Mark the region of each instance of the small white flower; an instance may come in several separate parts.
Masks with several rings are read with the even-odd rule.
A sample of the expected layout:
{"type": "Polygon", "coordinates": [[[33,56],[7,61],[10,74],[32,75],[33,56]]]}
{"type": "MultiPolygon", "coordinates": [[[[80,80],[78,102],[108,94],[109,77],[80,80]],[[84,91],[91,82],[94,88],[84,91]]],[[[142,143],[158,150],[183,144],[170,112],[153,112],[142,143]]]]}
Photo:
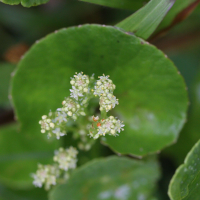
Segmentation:
{"type": "Polygon", "coordinates": [[[107,81],[109,78],[109,76],[106,76],[103,74],[104,75],[99,77],[101,81],[102,82],[107,81]]]}
{"type": "Polygon", "coordinates": [[[105,123],[103,125],[106,129],[111,130],[112,122],[110,121],[105,121],[105,123]]]}
{"type": "Polygon", "coordinates": [[[95,86],[94,89],[94,90],[93,94],[96,95],[97,95],[99,96],[105,92],[103,90],[102,87],[95,86]]]}
{"type": "Polygon", "coordinates": [[[126,126],[119,120],[118,119],[115,125],[115,129],[119,134],[122,129],[123,132],[124,129],[122,127],[126,126]]]}
{"type": "Polygon", "coordinates": [[[59,112],[58,110],[57,114],[57,118],[56,116],[55,120],[58,121],[59,124],[63,122],[63,121],[67,122],[66,116],[67,118],[67,116],[65,112],[59,112]]]}
{"type": "Polygon", "coordinates": [[[103,83],[101,81],[97,81],[96,85],[97,84],[99,86],[103,83]]]}
{"type": "Polygon", "coordinates": [[[110,99],[110,100],[112,107],[113,109],[117,103],[117,106],[119,104],[118,99],[117,100],[115,96],[112,96],[110,99]]]}
{"type": "Polygon", "coordinates": [[[72,112],[70,111],[69,111],[66,113],[70,116],[72,116],[72,112]]]}
{"type": "Polygon", "coordinates": [[[85,93],[88,92],[88,88],[84,88],[83,90],[85,93]]]}
{"type": "Polygon", "coordinates": [[[79,91],[79,90],[74,87],[76,86],[72,86],[72,89],[70,89],[71,94],[70,92],[70,97],[75,98],[77,100],[79,99],[77,98],[84,95],[79,91]]]}
{"type": "Polygon", "coordinates": [[[41,133],[45,133],[45,130],[43,129],[42,128],[41,133]]]}
{"type": "Polygon", "coordinates": [[[43,115],[42,118],[43,120],[47,118],[47,115],[43,115]]]}
{"type": "Polygon", "coordinates": [[[53,130],[52,133],[54,133],[56,135],[57,139],[60,139],[60,136],[64,136],[65,134],[66,133],[62,133],[60,130],[60,128],[57,128],[53,130]]]}
{"type": "Polygon", "coordinates": [[[50,127],[53,128],[54,128],[55,124],[54,123],[50,123],[50,127]]]}
{"type": "Polygon", "coordinates": [[[62,103],[62,105],[65,105],[66,103],[65,99],[62,103]]]}
{"type": "Polygon", "coordinates": [[[115,135],[116,131],[115,133],[115,130],[111,129],[113,130],[110,131],[112,135],[115,135]]]}
{"type": "Polygon", "coordinates": [[[67,149],[66,150],[69,154],[71,157],[76,158],[76,157],[78,153],[78,151],[76,150],[77,149],[71,146],[67,149]]]}
{"type": "Polygon", "coordinates": [[[48,165],[43,165],[39,164],[38,167],[38,171],[37,169],[36,173],[31,175],[32,176],[34,180],[33,183],[36,187],[40,187],[41,188],[44,183],[44,185],[46,190],[49,190],[51,186],[51,185],[55,185],[56,183],[56,177],[58,177],[60,173],[56,166],[48,165]]]}
{"type": "Polygon", "coordinates": [[[75,84],[75,80],[73,78],[70,82],[71,85],[74,85],[75,84]]]}
{"type": "Polygon", "coordinates": [[[58,162],[59,166],[59,168],[64,170],[67,171],[70,169],[72,169],[76,167],[77,159],[76,159],[78,152],[75,148],[71,147],[69,149],[65,149],[61,148],[57,151],[55,151],[55,155],[53,159],[54,159],[55,162],[58,162]]]}

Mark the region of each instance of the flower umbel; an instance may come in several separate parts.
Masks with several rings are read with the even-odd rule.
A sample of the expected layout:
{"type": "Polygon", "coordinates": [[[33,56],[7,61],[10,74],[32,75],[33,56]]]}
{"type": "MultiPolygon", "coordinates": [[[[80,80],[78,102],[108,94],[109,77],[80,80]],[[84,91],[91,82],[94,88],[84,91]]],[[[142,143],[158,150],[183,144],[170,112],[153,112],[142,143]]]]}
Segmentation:
{"type": "Polygon", "coordinates": [[[73,76],[75,77],[71,79],[70,84],[72,85],[72,89],[70,89],[70,97],[71,97],[77,100],[78,100],[80,96],[81,97],[86,93],[88,93],[88,87],[90,80],[89,82],[89,77],[87,75],[83,75],[83,73],[79,73],[73,76]]]}
{"type": "Polygon", "coordinates": [[[106,110],[105,111],[107,112],[113,108],[114,108],[116,104],[119,104],[117,99],[116,98],[113,94],[113,92],[116,87],[113,83],[112,80],[109,79],[109,76],[108,76],[102,75],[104,76],[99,76],[99,80],[96,83],[94,89],[94,95],[98,95],[100,98],[100,111],[106,110]]]}
{"type": "Polygon", "coordinates": [[[56,185],[56,178],[60,175],[60,171],[58,170],[56,166],[52,165],[46,165],[38,164],[38,169],[35,174],[32,174],[32,176],[34,179],[33,183],[36,187],[40,187],[41,188],[44,183],[44,185],[46,190],[49,190],[51,186],[52,185],[56,185]]]}
{"type": "MultiPolygon", "coordinates": [[[[95,139],[99,138],[101,136],[105,136],[105,134],[116,136],[118,136],[117,132],[119,133],[124,130],[123,128],[125,125],[120,120],[115,118],[112,116],[109,117],[104,120],[105,119],[103,119],[99,121],[94,121],[93,125],[90,130],[89,135],[95,139]]],[[[93,118],[95,118],[94,116],[93,118]]]]}
{"type": "MultiPolygon", "coordinates": [[[[48,137],[56,136],[57,139],[60,139],[60,137],[66,135],[67,124],[72,124],[71,120],[77,121],[77,125],[80,120],[78,120],[80,116],[86,116],[86,108],[90,99],[96,96],[100,97],[99,98],[99,102],[101,115],[94,118],[89,133],[90,137],[96,139],[100,136],[105,136],[105,134],[116,136],[123,130],[124,124],[119,120],[111,116],[107,118],[107,112],[114,108],[120,103],[113,93],[116,87],[111,80],[108,75],[99,76],[97,81],[95,82],[93,75],[90,77],[82,73],[76,73],[71,79],[70,84],[72,85],[72,89],[70,89],[70,97],[65,98],[65,99],[62,103],[63,107],[56,110],[56,112],[50,112],[48,116],[44,114],[39,122],[41,125],[41,133],[48,133],[48,137]]],[[[89,140],[86,139],[86,135],[81,134],[77,137],[77,133],[80,129],[76,125],[77,129],[73,129],[73,133],[76,134],[75,138],[79,138],[83,141],[78,145],[82,149],[89,149],[91,145],[86,144],[89,140]]],[[[84,131],[82,129],[82,134],[84,131]]]]}
{"type": "Polygon", "coordinates": [[[50,186],[56,185],[56,181],[59,179],[64,178],[62,179],[67,180],[69,177],[69,170],[76,168],[77,157],[78,151],[73,147],[71,147],[67,149],[60,148],[60,149],[55,151],[54,161],[56,162],[55,164],[51,165],[46,165],[38,164],[38,168],[36,172],[36,173],[31,174],[34,180],[33,183],[36,187],[40,187],[41,188],[44,184],[45,190],[48,190],[52,187],[50,186]],[[63,169],[65,172],[66,173],[63,173],[63,169]],[[66,172],[67,170],[68,172],[67,174],[66,172]]]}
{"type": "Polygon", "coordinates": [[[75,148],[71,147],[68,149],[59,148],[59,150],[55,151],[55,156],[53,158],[55,162],[58,162],[59,166],[59,168],[64,170],[67,171],[69,170],[67,169],[72,169],[76,168],[76,165],[77,161],[76,157],[78,153],[78,152],[75,148]]]}
{"type": "MultiPolygon", "coordinates": [[[[107,75],[99,76],[99,80],[95,82],[94,75],[90,77],[82,73],[76,73],[71,79],[70,84],[72,85],[72,89],[70,89],[70,96],[66,98],[62,102],[62,107],[53,112],[50,111],[48,115],[43,115],[39,123],[41,126],[41,133],[47,133],[48,138],[54,136],[58,139],[72,131],[74,139],[79,139],[78,146],[80,150],[89,150],[94,143],[95,140],[101,136],[109,135],[116,136],[122,131],[124,126],[123,122],[113,116],[107,117],[107,112],[114,108],[120,103],[113,93],[116,87],[107,75]],[[100,116],[87,117],[88,110],[87,109],[89,100],[97,96],[99,97],[100,112],[100,116]]],[[[67,148],[69,149],[60,148],[56,150],[53,159],[55,163],[52,165],[43,165],[39,164],[36,173],[31,175],[34,179],[33,183],[36,187],[40,187],[44,186],[46,190],[49,190],[52,185],[55,185],[58,179],[62,179],[67,180],[70,175],[70,171],[76,168],[78,151],[73,147],[67,148]]]]}

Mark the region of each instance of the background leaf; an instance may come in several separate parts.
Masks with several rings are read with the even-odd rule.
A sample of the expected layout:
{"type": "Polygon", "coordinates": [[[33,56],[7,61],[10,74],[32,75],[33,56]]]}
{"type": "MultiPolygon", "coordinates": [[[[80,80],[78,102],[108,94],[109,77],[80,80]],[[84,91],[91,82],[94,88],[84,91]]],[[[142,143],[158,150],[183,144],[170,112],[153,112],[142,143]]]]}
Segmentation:
{"type": "Polygon", "coordinates": [[[168,27],[174,23],[175,23],[175,19],[177,16],[177,22],[179,22],[185,19],[193,10],[198,4],[200,1],[198,0],[183,0],[185,1],[180,0],[176,0],[176,1],[173,6],[167,14],[166,16],[161,23],[158,28],[157,31],[159,31],[168,27]],[[180,16],[177,15],[185,9],[188,8],[188,10],[184,10],[186,11],[180,16]],[[196,6],[195,7],[191,6],[191,8],[189,8],[191,4],[196,4],[196,6]]]}
{"type": "Polygon", "coordinates": [[[10,81],[9,81],[11,77],[11,74],[15,67],[15,65],[8,63],[0,63],[0,106],[9,106],[10,102],[9,104],[8,95],[9,85],[10,81]]]}
{"type": "Polygon", "coordinates": [[[34,199],[41,200],[47,200],[47,195],[46,191],[42,190],[38,188],[31,189],[25,190],[19,190],[8,188],[2,185],[0,185],[0,200],[11,200],[9,199],[18,200],[36,200],[34,199]]]}
{"type": "Polygon", "coordinates": [[[77,200],[81,200],[86,199],[91,200],[110,199],[108,200],[121,199],[143,199],[150,200],[152,197],[155,188],[155,184],[159,177],[159,168],[156,162],[151,160],[145,161],[138,161],[128,158],[118,157],[115,156],[102,159],[94,160],[79,168],[74,171],[67,183],[57,186],[50,194],[50,200],[62,200],[66,198],[77,200]]]}
{"type": "Polygon", "coordinates": [[[15,5],[19,4],[21,3],[24,7],[28,7],[35,6],[46,3],[50,0],[0,0],[2,2],[6,4],[15,5]]]}
{"type": "Polygon", "coordinates": [[[193,69],[195,65],[194,60],[186,58],[184,59],[185,63],[182,65],[192,65],[191,70],[189,74],[186,76],[190,76],[187,78],[193,77],[193,79],[197,78],[196,79],[190,86],[189,84],[190,97],[190,101],[191,103],[187,122],[182,131],[178,140],[176,144],[167,149],[162,153],[172,156],[172,157],[177,165],[181,164],[183,161],[188,152],[192,147],[200,138],[199,130],[200,130],[199,120],[200,112],[199,95],[200,87],[200,74],[197,69],[193,69]],[[195,72],[197,74],[192,74],[195,72]],[[186,60],[187,61],[189,62],[187,64],[186,60]]]}
{"type": "Polygon", "coordinates": [[[122,9],[135,10],[136,10],[144,5],[147,1],[148,0],[139,0],[135,1],[131,0],[108,0],[110,1],[106,0],[80,0],[82,1],[96,4],[109,7],[122,9]]]}
{"type": "Polygon", "coordinates": [[[18,118],[22,124],[21,130],[30,132],[33,135],[41,135],[38,122],[42,115],[46,113],[51,109],[54,110],[59,107],[64,97],[69,95],[69,90],[71,86],[68,82],[76,71],[82,71],[91,76],[94,72],[96,77],[104,73],[110,75],[117,88],[114,94],[119,98],[120,104],[114,109],[113,114],[121,119],[125,122],[125,131],[121,133],[119,137],[108,136],[102,141],[115,151],[125,154],[129,153],[139,156],[158,151],[176,140],[178,134],[184,123],[187,106],[187,96],[183,80],[172,63],[167,59],[163,53],[152,46],[143,42],[135,36],[127,34],[112,27],[93,25],[86,25],[62,30],[48,36],[33,46],[24,57],[19,64],[18,69],[13,79],[13,86],[12,90],[13,100],[18,118]]]}
{"type": "Polygon", "coordinates": [[[185,160],[183,165],[180,166],[177,170],[170,183],[169,189],[168,193],[171,199],[172,200],[198,200],[200,195],[200,161],[199,163],[200,157],[200,140],[199,140],[188,154],[185,160]]]}
{"type": "Polygon", "coordinates": [[[187,121],[182,131],[181,132],[177,143],[165,149],[162,153],[169,158],[171,158],[177,167],[182,164],[187,154],[194,145],[200,138],[199,130],[200,128],[199,124],[200,108],[199,98],[199,94],[200,74],[199,68],[200,64],[199,58],[200,46],[199,29],[198,29],[200,21],[200,13],[196,11],[182,23],[178,25],[171,30],[168,36],[163,37],[161,44],[166,44],[164,45],[159,45],[158,48],[163,48],[169,57],[173,61],[180,71],[184,78],[188,89],[190,105],[187,117],[187,121]]]}
{"type": "Polygon", "coordinates": [[[121,28],[127,31],[135,33],[135,35],[144,39],[147,39],[152,34],[163,19],[166,14],[170,9],[174,3],[176,1],[174,0],[152,0],[142,8],[133,14],[129,17],[117,24],[116,26],[121,28]]]}
{"type": "Polygon", "coordinates": [[[33,187],[32,184],[33,179],[30,174],[35,172],[37,168],[37,164],[40,163],[45,164],[53,162],[52,158],[54,150],[58,147],[57,142],[48,141],[42,134],[38,133],[30,133],[29,131],[31,127],[25,131],[20,131],[18,124],[13,124],[8,126],[2,127],[0,130],[0,180],[7,185],[12,187],[21,188],[28,188],[33,187]]]}

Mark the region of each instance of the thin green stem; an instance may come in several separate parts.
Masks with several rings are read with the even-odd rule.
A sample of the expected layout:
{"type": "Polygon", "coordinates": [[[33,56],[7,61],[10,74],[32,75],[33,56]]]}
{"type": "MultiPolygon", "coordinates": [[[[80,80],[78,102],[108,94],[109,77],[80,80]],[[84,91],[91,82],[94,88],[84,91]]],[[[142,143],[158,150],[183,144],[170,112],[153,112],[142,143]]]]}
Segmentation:
{"type": "Polygon", "coordinates": [[[102,112],[101,110],[101,117],[102,119],[106,119],[107,117],[107,113],[104,109],[102,112]]]}

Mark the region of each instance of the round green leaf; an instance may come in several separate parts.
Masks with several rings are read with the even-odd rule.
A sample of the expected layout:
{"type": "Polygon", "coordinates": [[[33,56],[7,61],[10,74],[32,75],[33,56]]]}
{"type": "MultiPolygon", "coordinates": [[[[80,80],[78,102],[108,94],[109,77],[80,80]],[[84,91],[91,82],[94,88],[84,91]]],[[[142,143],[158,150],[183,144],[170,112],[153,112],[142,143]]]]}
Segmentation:
{"type": "Polygon", "coordinates": [[[133,35],[130,35],[113,27],[96,25],[85,25],[61,30],[47,36],[32,47],[20,62],[13,80],[13,84],[12,93],[17,115],[22,124],[22,129],[27,130],[31,126],[34,134],[40,132],[38,122],[42,115],[46,113],[51,109],[54,110],[60,106],[63,98],[69,96],[69,90],[71,86],[69,82],[74,73],[82,71],[86,74],[91,75],[94,73],[96,78],[103,73],[110,76],[116,86],[114,93],[119,99],[120,104],[113,109],[114,114],[124,121],[125,125],[125,131],[120,133],[120,136],[116,137],[108,136],[103,138],[105,143],[115,151],[125,154],[129,153],[139,156],[158,151],[176,140],[185,120],[187,105],[187,95],[184,82],[182,78],[173,64],[164,54],[153,46],[146,43],[133,35]]]}
{"type": "Polygon", "coordinates": [[[2,2],[6,4],[15,5],[20,4],[25,7],[28,7],[40,5],[48,2],[50,0],[0,0],[2,2]]]}
{"type": "Polygon", "coordinates": [[[156,162],[151,160],[147,161],[137,161],[132,159],[126,158],[113,156],[105,159],[100,159],[92,161],[74,171],[67,183],[57,186],[50,194],[50,200],[63,200],[67,197],[68,199],[79,200],[87,199],[88,200],[96,200],[107,199],[111,200],[120,199],[143,199],[150,200],[154,191],[156,183],[159,177],[159,170],[158,166],[156,162]]]}
{"type": "Polygon", "coordinates": [[[184,164],[183,164],[177,169],[175,174],[172,179],[169,186],[169,190],[168,193],[171,199],[172,200],[199,200],[200,194],[200,140],[199,140],[188,154],[185,159],[184,164]]]}

